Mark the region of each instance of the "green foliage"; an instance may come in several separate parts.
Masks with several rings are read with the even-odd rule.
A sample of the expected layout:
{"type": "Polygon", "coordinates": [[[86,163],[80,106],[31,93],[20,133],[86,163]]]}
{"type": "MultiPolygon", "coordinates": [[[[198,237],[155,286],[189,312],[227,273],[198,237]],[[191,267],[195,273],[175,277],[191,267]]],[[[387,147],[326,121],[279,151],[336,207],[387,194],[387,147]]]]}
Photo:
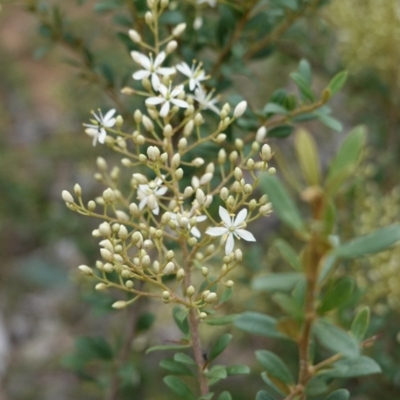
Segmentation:
{"type": "Polygon", "coordinates": [[[327,400],[349,400],[350,398],[350,393],[345,389],[340,389],[333,392],[328,396],[324,399],[327,400]]]}
{"type": "Polygon", "coordinates": [[[348,301],[352,294],[354,289],[355,285],[354,279],[348,277],[344,277],[331,284],[321,300],[321,303],[318,309],[319,313],[325,313],[336,308],[340,307],[348,301]]]}
{"type": "Polygon", "coordinates": [[[232,334],[224,334],[218,338],[216,342],[211,349],[209,356],[210,361],[211,361],[217,358],[226,348],[230,342],[232,338],[232,334]]]}
{"type": "Polygon", "coordinates": [[[357,314],[352,323],[351,327],[351,331],[354,336],[360,341],[362,340],[369,326],[370,318],[370,311],[369,307],[363,307],[357,314]]]}
{"type": "Polygon", "coordinates": [[[245,312],[240,315],[235,321],[234,323],[237,328],[248,333],[267,337],[276,338],[284,338],[285,336],[280,333],[277,329],[277,321],[270,316],[255,312],[245,312]]]}
{"type": "Polygon", "coordinates": [[[184,381],[177,377],[171,375],[167,375],[169,376],[164,377],[163,381],[175,394],[182,398],[189,400],[195,400],[195,397],[189,387],[184,381]]]}
{"type": "Polygon", "coordinates": [[[287,367],[284,363],[278,356],[273,353],[269,351],[263,350],[259,350],[255,353],[257,359],[269,375],[278,379],[288,385],[294,384],[294,379],[291,373],[287,367]]]}

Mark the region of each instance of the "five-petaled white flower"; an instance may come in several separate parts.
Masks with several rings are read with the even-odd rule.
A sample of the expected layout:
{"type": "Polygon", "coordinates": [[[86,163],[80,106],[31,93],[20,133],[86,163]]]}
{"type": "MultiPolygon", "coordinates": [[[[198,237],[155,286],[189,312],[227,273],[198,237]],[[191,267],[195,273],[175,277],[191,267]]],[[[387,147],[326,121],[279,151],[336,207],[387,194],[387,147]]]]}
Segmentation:
{"type": "Polygon", "coordinates": [[[164,195],[168,189],[163,183],[162,179],[158,178],[155,181],[151,181],[147,184],[138,184],[137,197],[140,201],[139,206],[140,211],[147,205],[154,214],[158,215],[160,210],[157,198],[164,195]]]}
{"type": "Polygon", "coordinates": [[[210,5],[211,7],[215,7],[217,3],[217,0],[196,0],[197,4],[202,4],[206,3],[210,5]]]}
{"type": "Polygon", "coordinates": [[[166,55],[164,51],[160,52],[157,56],[154,61],[151,53],[148,57],[136,51],[132,51],[131,55],[134,61],[136,62],[145,69],[137,71],[133,74],[133,79],[140,80],[151,77],[151,82],[154,90],[158,91],[160,83],[160,79],[158,75],[169,76],[175,73],[175,69],[168,67],[161,67],[161,64],[165,61],[166,55]]]}
{"type": "Polygon", "coordinates": [[[89,129],[85,130],[87,134],[93,137],[93,146],[97,145],[97,141],[103,144],[107,135],[106,128],[112,128],[116,122],[116,118],[113,117],[116,111],[115,109],[111,109],[103,116],[101,110],[98,110],[98,115],[92,111],[93,115],[95,119],[90,121],[94,124],[82,124],[89,129]]]}
{"type": "Polygon", "coordinates": [[[230,216],[228,212],[224,207],[220,206],[219,209],[219,214],[222,221],[224,227],[215,227],[207,229],[206,234],[213,236],[218,236],[227,235],[225,247],[225,254],[228,255],[233,252],[234,246],[234,237],[239,239],[241,238],[247,241],[256,241],[256,240],[252,233],[244,229],[245,225],[245,221],[248,212],[247,209],[243,209],[237,214],[236,218],[230,216]]]}
{"type": "Polygon", "coordinates": [[[197,64],[193,63],[191,68],[186,62],[179,63],[176,67],[181,73],[189,78],[189,87],[192,92],[194,90],[196,86],[201,88],[201,81],[207,80],[208,78],[205,74],[204,70],[202,70],[202,65],[201,63],[197,64]]]}
{"type": "Polygon", "coordinates": [[[181,108],[186,108],[190,105],[186,101],[175,98],[185,91],[183,85],[180,85],[171,90],[171,84],[168,89],[164,84],[160,84],[158,88],[161,96],[155,97],[150,97],[145,100],[146,105],[156,105],[163,104],[160,111],[160,116],[164,118],[167,116],[170,110],[171,104],[175,105],[181,108]]]}
{"type": "Polygon", "coordinates": [[[190,221],[193,218],[195,218],[196,223],[203,222],[208,218],[206,216],[198,214],[198,204],[193,204],[193,205],[190,211],[185,211],[182,206],[180,212],[176,213],[170,213],[171,219],[179,225],[187,228],[194,237],[200,238],[201,234],[199,230],[196,226],[191,226],[190,221]]]}
{"type": "Polygon", "coordinates": [[[208,94],[203,88],[204,87],[200,87],[196,88],[194,96],[192,96],[193,99],[197,101],[202,109],[208,109],[213,111],[219,115],[220,111],[214,104],[218,102],[218,98],[212,98],[213,92],[214,91],[210,91],[208,94]]]}

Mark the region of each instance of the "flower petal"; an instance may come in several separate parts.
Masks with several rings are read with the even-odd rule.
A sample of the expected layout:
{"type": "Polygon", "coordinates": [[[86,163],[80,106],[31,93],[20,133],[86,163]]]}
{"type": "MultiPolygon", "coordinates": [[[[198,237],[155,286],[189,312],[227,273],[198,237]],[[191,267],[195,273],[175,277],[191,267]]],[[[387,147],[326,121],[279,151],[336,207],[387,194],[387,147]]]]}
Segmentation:
{"type": "Polygon", "coordinates": [[[161,109],[159,114],[160,114],[161,117],[165,118],[168,114],[170,110],[170,103],[169,101],[165,101],[165,102],[161,109]]]}
{"type": "Polygon", "coordinates": [[[103,128],[102,127],[98,136],[98,139],[99,143],[104,144],[106,136],[107,136],[106,130],[103,128]]]}
{"type": "Polygon", "coordinates": [[[233,224],[235,227],[239,227],[245,220],[247,216],[248,212],[248,210],[244,208],[238,213],[233,223],[233,224]]]}
{"type": "Polygon", "coordinates": [[[228,231],[226,228],[222,227],[211,227],[213,228],[208,228],[205,233],[211,236],[220,236],[225,234],[229,232],[228,231]]]}
{"type": "Polygon", "coordinates": [[[181,108],[188,108],[189,106],[189,104],[185,101],[178,99],[173,99],[169,100],[175,105],[181,108]]]}
{"type": "Polygon", "coordinates": [[[196,222],[202,222],[206,220],[207,218],[207,216],[203,215],[201,216],[196,216],[195,219],[196,217],[196,222]]]}
{"type": "Polygon", "coordinates": [[[137,71],[132,75],[133,79],[137,80],[141,80],[149,77],[151,73],[149,71],[145,70],[141,70],[137,71]]]}
{"type": "Polygon", "coordinates": [[[151,76],[152,87],[157,91],[158,91],[161,83],[159,78],[157,74],[156,73],[152,73],[151,76]]]}
{"type": "Polygon", "coordinates": [[[106,114],[104,117],[103,122],[105,123],[113,117],[116,112],[116,110],[114,109],[110,109],[106,114]]]}
{"type": "Polygon", "coordinates": [[[165,194],[168,190],[168,188],[166,187],[158,187],[160,188],[156,189],[154,193],[158,196],[161,196],[165,194]]]}
{"type": "Polygon", "coordinates": [[[239,237],[247,241],[250,241],[255,242],[256,240],[256,239],[252,233],[246,230],[242,229],[236,229],[235,232],[239,237]]]}
{"type": "Polygon", "coordinates": [[[137,55],[136,53],[137,60],[141,66],[147,70],[150,70],[151,68],[151,63],[150,58],[144,55],[145,54],[138,53],[137,55]]]}
{"type": "Polygon", "coordinates": [[[147,200],[147,196],[143,198],[142,198],[139,204],[139,210],[141,210],[146,206],[148,198],[147,200]]]}
{"type": "Polygon", "coordinates": [[[160,83],[159,87],[158,88],[159,92],[161,93],[164,98],[166,98],[168,94],[168,88],[164,85],[160,83]]]}
{"type": "Polygon", "coordinates": [[[166,57],[166,55],[164,51],[163,51],[159,53],[155,59],[154,64],[154,68],[156,69],[162,64],[166,57]]]}
{"type": "Polygon", "coordinates": [[[219,215],[222,221],[226,227],[228,227],[232,226],[232,221],[230,216],[228,212],[224,207],[220,206],[219,209],[219,215]]]}
{"type": "Polygon", "coordinates": [[[190,230],[191,234],[196,237],[199,238],[201,237],[201,234],[198,228],[196,227],[192,227],[190,230]]]}
{"type": "Polygon", "coordinates": [[[179,63],[181,64],[176,65],[176,69],[184,75],[187,76],[191,76],[192,72],[190,68],[186,62],[179,63]]]}
{"type": "Polygon", "coordinates": [[[145,100],[145,103],[149,105],[158,105],[165,102],[165,99],[162,97],[150,97],[145,100]]]}
{"type": "Polygon", "coordinates": [[[234,237],[232,233],[230,234],[229,234],[227,239],[226,241],[225,250],[225,254],[227,255],[231,254],[234,248],[234,237]]]}
{"type": "Polygon", "coordinates": [[[177,71],[174,68],[170,67],[162,67],[164,68],[160,68],[156,71],[160,74],[164,76],[168,76],[172,75],[177,71]]]}

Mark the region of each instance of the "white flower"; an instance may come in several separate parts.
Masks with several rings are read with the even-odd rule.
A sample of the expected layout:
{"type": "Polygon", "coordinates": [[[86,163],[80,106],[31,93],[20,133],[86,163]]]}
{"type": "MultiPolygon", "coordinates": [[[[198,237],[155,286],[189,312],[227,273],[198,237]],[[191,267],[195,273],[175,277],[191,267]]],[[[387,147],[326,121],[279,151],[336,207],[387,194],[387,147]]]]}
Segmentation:
{"type": "Polygon", "coordinates": [[[94,124],[84,124],[85,127],[87,127],[86,133],[93,137],[93,146],[95,146],[98,141],[103,144],[107,135],[106,128],[112,128],[115,124],[117,119],[113,118],[116,111],[115,109],[111,109],[103,116],[101,110],[98,111],[98,115],[92,111],[93,115],[95,119],[90,121],[94,124]]]}
{"type": "Polygon", "coordinates": [[[167,192],[168,188],[163,185],[162,179],[158,178],[156,180],[148,182],[150,184],[138,184],[137,197],[140,201],[139,206],[139,210],[141,210],[147,205],[154,214],[157,215],[159,214],[159,206],[157,198],[163,195],[167,192]]]}
{"type": "Polygon", "coordinates": [[[182,224],[189,229],[192,235],[200,239],[201,234],[198,228],[195,226],[192,227],[190,223],[190,219],[195,218],[196,223],[206,221],[207,217],[203,215],[197,214],[198,204],[193,204],[193,205],[190,211],[185,211],[182,206],[180,213],[176,213],[170,212],[171,219],[179,225],[182,226],[182,224]]]}
{"type": "Polygon", "coordinates": [[[151,77],[151,82],[154,90],[158,91],[159,86],[161,82],[158,75],[169,76],[175,73],[175,69],[167,67],[161,67],[161,64],[165,61],[166,55],[164,51],[160,52],[157,56],[154,61],[151,53],[149,57],[136,51],[132,51],[131,55],[135,62],[136,62],[145,69],[137,71],[133,74],[133,79],[140,80],[151,77]]]}
{"type": "Polygon", "coordinates": [[[186,101],[175,98],[180,95],[184,90],[183,85],[178,86],[171,90],[171,84],[168,89],[165,85],[160,83],[159,88],[160,96],[147,98],[145,102],[148,105],[156,105],[163,104],[160,111],[160,116],[164,118],[167,116],[170,110],[171,104],[175,105],[181,108],[186,108],[190,105],[186,101]]]}
{"type": "Polygon", "coordinates": [[[213,111],[219,115],[220,111],[215,105],[215,103],[219,102],[217,98],[212,98],[213,92],[206,93],[202,87],[197,87],[199,88],[196,88],[194,96],[192,96],[194,100],[196,100],[199,104],[201,109],[208,109],[213,111]]]}
{"type": "Polygon", "coordinates": [[[206,3],[210,5],[211,7],[215,7],[217,3],[217,0],[196,0],[197,4],[202,4],[206,3]]]}
{"type": "Polygon", "coordinates": [[[179,64],[176,67],[181,73],[189,78],[189,87],[192,92],[194,90],[196,86],[200,88],[201,86],[201,81],[207,80],[208,78],[205,74],[204,70],[201,69],[202,65],[200,62],[197,66],[194,62],[190,68],[187,63],[183,62],[179,64]]]}
{"type": "Polygon", "coordinates": [[[222,221],[224,227],[215,227],[207,229],[206,234],[213,236],[218,236],[227,235],[226,243],[225,248],[225,254],[228,255],[233,252],[234,246],[234,237],[239,239],[241,238],[247,241],[256,241],[256,240],[252,233],[244,229],[245,225],[245,221],[248,212],[247,209],[243,209],[237,214],[236,218],[230,216],[228,212],[224,207],[220,206],[219,209],[219,214],[222,221]]]}

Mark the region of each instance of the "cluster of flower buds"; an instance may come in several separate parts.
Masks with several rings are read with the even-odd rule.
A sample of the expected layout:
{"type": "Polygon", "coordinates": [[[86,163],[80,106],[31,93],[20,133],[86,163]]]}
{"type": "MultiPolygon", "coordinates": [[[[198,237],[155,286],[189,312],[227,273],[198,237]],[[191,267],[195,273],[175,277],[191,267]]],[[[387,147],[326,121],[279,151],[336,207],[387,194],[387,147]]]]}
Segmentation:
{"type": "Polygon", "coordinates": [[[144,43],[140,34],[132,29],[129,33],[130,38],[149,52],[147,54],[134,51],[131,55],[138,68],[133,74],[133,79],[142,83],[143,91],[125,87],[122,93],[143,96],[146,113],[136,109],[133,115],[134,133],[125,132],[121,116],[114,117],[116,111],[98,112],[86,127],[86,133],[93,137],[93,143],[104,143],[122,156],[122,166],[130,171],[131,176],[128,193],[124,194],[119,183],[121,172],[119,166],[110,169],[103,158],[98,158],[95,179],[107,186],[102,195],[84,205],[81,188],[75,185],[76,200],[70,192],[63,191],[62,196],[68,207],[76,212],[103,220],[93,232],[93,236],[99,239],[101,260],[96,263],[96,271],[86,266],[79,267],[81,273],[99,280],[96,289],[103,290],[109,287],[116,287],[132,293],[132,301],[115,303],[114,308],[123,308],[140,296],[151,295],[167,302],[175,302],[198,309],[201,319],[208,315],[202,310],[217,300],[217,293],[212,291],[218,283],[230,289],[235,282],[225,279],[229,272],[241,262],[242,256],[237,240],[253,242],[257,239],[246,227],[250,222],[269,215],[273,210],[266,196],[258,194],[257,189],[261,173],[276,173],[268,163],[274,155],[269,145],[265,143],[267,131],[263,126],[256,132],[251,144],[239,138],[227,143],[227,129],[246,113],[247,103],[243,100],[233,108],[227,103],[217,108],[218,98],[203,85],[210,78],[203,69],[203,64],[194,60],[191,66],[184,62],[173,63],[173,52],[178,47],[177,39],[185,30],[186,24],[177,25],[167,39],[160,40],[156,27],[158,19],[169,1],[148,0],[149,10],[145,16],[145,21],[155,34],[154,44],[144,43]],[[173,275],[182,285],[181,292],[168,286],[164,277],[173,275]],[[207,148],[216,148],[214,162],[199,156],[207,148]],[[213,128],[209,113],[216,113],[220,120],[213,128]],[[136,280],[147,283],[143,288],[137,290],[136,280]],[[214,269],[213,277],[207,272],[214,269]]]}

